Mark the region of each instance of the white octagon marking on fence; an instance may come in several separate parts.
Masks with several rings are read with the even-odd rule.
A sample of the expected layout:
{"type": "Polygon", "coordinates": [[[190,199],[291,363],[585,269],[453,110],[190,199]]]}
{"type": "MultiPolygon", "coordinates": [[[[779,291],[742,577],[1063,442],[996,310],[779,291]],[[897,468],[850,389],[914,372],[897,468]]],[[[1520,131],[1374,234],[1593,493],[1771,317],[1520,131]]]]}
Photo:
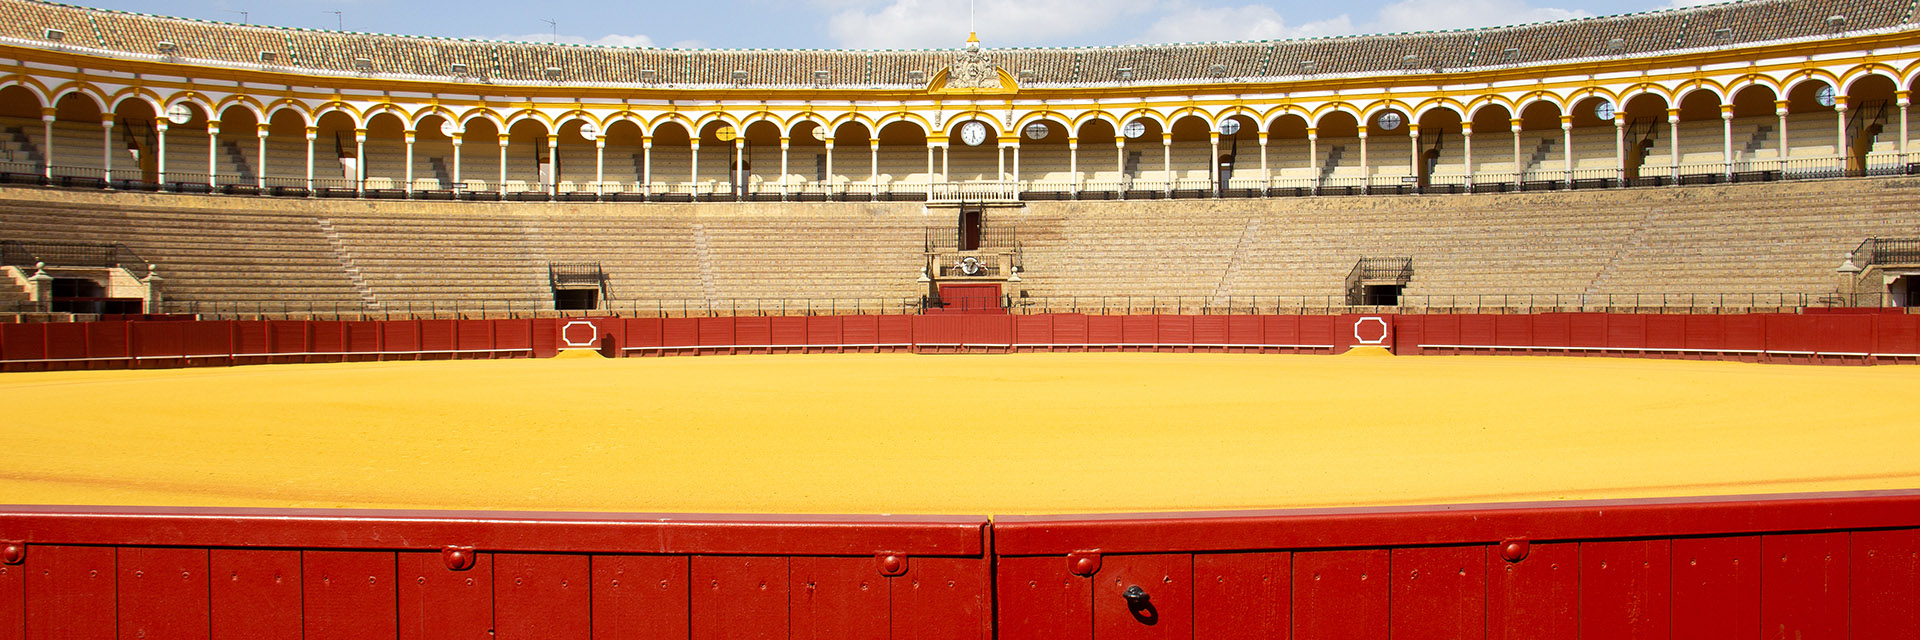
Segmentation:
{"type": "Polygon", "coordinates": [[[1389,335],[1389,325],[1380,317],[1367,316],[1357,319],[1353,325],[1354,338],[1359,344],[1370,345],[1382,345],[1389,335]],[[1379,337],[1370,340],[1361,336],[1361,324],[1371,321],[1380,325],[1379,337]]]}
{"type": "Polygon", "coordinates": [[[561,328],[561,338],[567,347],[593,347],[599,339],[597,325],[590,321],[582,320],[572,320],[561,328]],[[590,338],[583,342],[575,341],[573,335],[575,326],[584,326],[590,328],[590,338]]]}

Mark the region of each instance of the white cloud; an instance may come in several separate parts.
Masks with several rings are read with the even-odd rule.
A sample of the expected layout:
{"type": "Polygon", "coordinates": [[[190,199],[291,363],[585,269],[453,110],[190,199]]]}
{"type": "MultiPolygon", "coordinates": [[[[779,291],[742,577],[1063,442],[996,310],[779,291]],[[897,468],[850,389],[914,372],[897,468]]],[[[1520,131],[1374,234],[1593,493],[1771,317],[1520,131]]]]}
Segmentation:
{"type": "Polygon", "coordinates": [[[1240,7],[1206,8],[1176,3],[1170,10],[1133,41],[1145,43],[1167,43],[1257,40],[1335,35],[1354,32],[1350,17],[1344,15],[1322,21],[1312,22],[1290,27],[1281,15],[1271,7],[1263,5],[1248,5],[1240,7]]]}
{"type": "Polygon", "coordinates": [[[595,39],[588,39],[577,35],[562,34],[556,39],[553,33],[537,33],[533,34],[503,35],[485,37],[479,37],[479,39],[536,43],[555,42],[567,44],[625,47],[655,47],[654,41],[648,36],[636,34],[631,35],[619,34],[611,34],[595,39]]]}
{"type": "Polygon", "coordinates": [[[1374,21],[1366,25],[1366,31],[1383,33],[1439,30],[1508,25],[1560,20],[1592,16],[1589,12],[1582,10],[1571,10],[1554,7],[1533,7],[1524,0],[1402,0],[1381,8],[1374,21]]]}
{"type": "MultiPolygon", "coordinates": [[[[855,48],[944,48],[960,46],[968,32],[968,6],[965,0],[891,0],[853,4],[835,0],[817,0],[843,8],[829,18],[828,33],[838,46],[855,48]]],[[[1058,45],[1061,41],[1105,29],[1126,17],[1140,14],[1160,4],[1155,0],[1114,0],[1093,5],[1080,0],[982,0],[977,8],[978,28],[988,34],[988,46],[1058,45]]]]}

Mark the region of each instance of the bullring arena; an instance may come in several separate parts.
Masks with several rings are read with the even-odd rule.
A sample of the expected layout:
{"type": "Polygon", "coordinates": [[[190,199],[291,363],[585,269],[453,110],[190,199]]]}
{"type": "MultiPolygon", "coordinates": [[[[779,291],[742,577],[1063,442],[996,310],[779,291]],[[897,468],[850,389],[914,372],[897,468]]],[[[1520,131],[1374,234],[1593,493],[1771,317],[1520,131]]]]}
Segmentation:
{"type": "Polygon", "coordinates": [[[0,391],[7,462],[0,475],[0,638],[1047,638],[1913,638],[1920,630],[1920,447],[1910,409],[1920,337],[1911,281],[1920,276],[1920,161],[1908,112],[1920,62],[1912,2],[1759,0],[1531,25],[1302,40],[1074,48],[785,51],[678,50],[475,41],[263,27],[0,0],[0,391]]]}

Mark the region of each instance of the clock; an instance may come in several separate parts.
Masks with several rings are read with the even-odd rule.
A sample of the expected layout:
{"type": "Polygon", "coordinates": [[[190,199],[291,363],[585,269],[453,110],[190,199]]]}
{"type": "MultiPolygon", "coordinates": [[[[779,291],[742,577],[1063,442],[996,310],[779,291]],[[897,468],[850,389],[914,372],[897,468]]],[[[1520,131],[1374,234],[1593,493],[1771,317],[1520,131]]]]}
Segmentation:
{"type": "Polygon", "coordinates": [[[975,121],[968,121],[961,126],[960,134],[962,142],[970,146],[978,146],[985,142],[987,135],[987,126],[977,120],[975,121]]]}

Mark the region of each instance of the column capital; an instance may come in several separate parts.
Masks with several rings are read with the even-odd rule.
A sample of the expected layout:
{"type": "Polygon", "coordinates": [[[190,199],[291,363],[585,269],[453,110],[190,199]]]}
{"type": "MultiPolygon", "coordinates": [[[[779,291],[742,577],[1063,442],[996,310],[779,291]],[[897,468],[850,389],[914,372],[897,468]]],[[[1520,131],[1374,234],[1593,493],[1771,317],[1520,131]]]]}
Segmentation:
{"type": "Polygon", "coordinates": [[[305,136],[308,141],[313,141],[317,139],[318,130],[317,127],[309,126],[305,128],[305,136]]]}
{"type": "Polygon", "coordinates": [[[111,128],[115,125],[115,121],[110,117],[108,118],[103,118],[101,124],[106,128],[111,128]]]}
{"type": "Polygon", "coordinates": [[[1268,143],[1270,133],[1265,131],[1261,131],[1257,133],[1257,139],[1259,144],[1264,145],[1268,143]]]}
{"type": "Polygon", "coordinates": [[[405,130],[403,133],[403,141],[410,144],[415,142],[417,138],[417,132],[413,130],[405,130]]]}
{"type": "Polygon", "coordinates": [[[42,115],[42,120],[49,122],[55,121],[57,117],[57,109],[53,107],[44,107],[41,109],[42,115]]]}
{"type": "Polygon", "coordinates": [[[510,140],[510,135],[503,133],[498,135],[498,141],[501,146],[505,146],[509,144],[510,140]]]}
{"type": "Polygon", "coordinates": [[[258,137],[263,138],[263,139],[269,137],[270,131],[270,125],[264,124],[257,124],[256,129],[258,137]]]}

